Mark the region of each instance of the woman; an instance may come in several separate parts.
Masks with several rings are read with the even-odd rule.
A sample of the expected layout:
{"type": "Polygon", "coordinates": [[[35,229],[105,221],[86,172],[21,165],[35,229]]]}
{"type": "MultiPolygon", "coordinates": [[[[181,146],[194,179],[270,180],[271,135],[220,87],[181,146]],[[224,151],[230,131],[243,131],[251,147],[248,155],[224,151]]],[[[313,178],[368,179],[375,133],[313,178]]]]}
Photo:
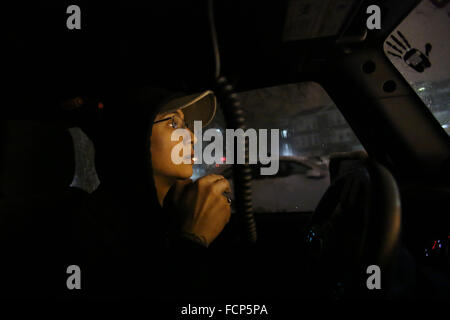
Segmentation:
{"type": "Polygon", "coordinates": [[[171,188],[174,188],[167,201],[177,215],[177,227],[179,236],[189,239],[206,247],[213,241],[222,230],[230,218],[230,202],[223,192],[230,192],[230,184],[224,177],[217,175],[209,175],[201,178],[194,183],[189,179],[192,175],[193,157],[194,153],[193,148],[195,138],[190,128],[194,120],[206,120],[205,126],[215,114],[215,98],[211,98],[212,92],[208,91],[200,95],[180,98],[170,102],[162,108],[169,109],[177,109],[159,113],[156,117],[152,126],[151,141],[151,155],[154,181],[159,204],[163,207],[165,198],[171,188]],[[191,151],[189,155],[182,155],[189,157],[190,163],[175,164],[171,159],[172,151],[179,141],[172,141],[171,136],[175,129],[183,129],[187,131],[187,139],[183,139],[182,143],[187,144],[191,151]],[[189,115],[189,119],[185,119],[185,113],[189,115]],[[213,100],[208,102],[203,100],[213,100]]]}
{"type": "Polygon", "coordinates": [[[229,181],[218,175],[207,175],[194,182],[190,180],[193,164],[175,164],[171,158],[172,148],[180,142],[171,140],[172,133],[178,129],[186,129],[187,138],[182,141],[192,150],[195,138],[190,130],[194,120],[201,120],[205,126],[214,116],[216,107],[214,94],[209,90],[201,94],[180,97],[164,90],[149,88],[143,88],[119,94],[119,90],[111,92],[102,100],[101,123],[84,129],[93,140],[96,148],[96,167],[101,183],[90,199],[88,217],[78,224],[89,227],[83,235],[90,234],[90,238],[84,237],[82,251],[89,254],[87,264],[91,270],[95,268],[90,287],[101,296],[114,292],[115,297],[130,293],[140,296],[150,294],[144,290],[149,287],[162,296],[190,296],[195,292],[204,295],[211,283],[206,272],[208,263],[207,248],[221,232],[230,219],[230,200],[223,194],[230,191],[229,181]],[[111,288],[110,281],[112,277],[116,280],[111,288]],[[115,261],[111,268],[110,260],[115,261]]]}

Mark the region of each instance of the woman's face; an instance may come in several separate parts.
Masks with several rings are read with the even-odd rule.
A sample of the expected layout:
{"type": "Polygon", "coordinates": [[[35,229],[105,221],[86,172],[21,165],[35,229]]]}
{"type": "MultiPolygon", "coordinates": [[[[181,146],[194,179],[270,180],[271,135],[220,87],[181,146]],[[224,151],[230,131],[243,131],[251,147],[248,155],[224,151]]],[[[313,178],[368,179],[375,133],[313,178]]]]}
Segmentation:
{"type": "MultiPolygon", "coordinates": [[[[180,143],[182,138],[178,141],[171,141],[171,135],[177,129],[172,126],[173,122],[172,119],[153,124],[151,139],[151,154],[153,171],[155,175],[163,176],[169,178],[182,179],[186,179],[192,176],[193,172],[193,162],[194,150],[193,152],[194,137],[193,133],[189,130],[189,139],[183,139],[183,144],[186,145],[188,150],[191,150],[191,160],[189,164],[182,163],[180,164],[176,164],[172,161],[171,156],[172,150],[174,146],[180,143]]],[[[158,114],[154,121],[175,117],[174,122],[180,125],[184,120],[184,114],[180,109],[172,113],[158,114]]]]}

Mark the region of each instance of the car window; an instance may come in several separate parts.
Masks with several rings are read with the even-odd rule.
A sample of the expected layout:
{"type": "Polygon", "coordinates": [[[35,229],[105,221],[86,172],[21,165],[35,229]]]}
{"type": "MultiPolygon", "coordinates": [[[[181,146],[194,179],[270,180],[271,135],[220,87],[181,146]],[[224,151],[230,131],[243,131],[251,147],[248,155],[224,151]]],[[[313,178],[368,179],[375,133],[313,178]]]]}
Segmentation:
{"type": "MultiPolygon", "coordinates": [[[[241,103],[245,107],[247,127],[257,129],[279,129],[279,151],[280,159],[278,172],[274,175],[260,175],[260,164],[252,165],[253,180],[252,185],[252,199],[255,212],[310,212],[314,210],[330,183],[328,171],[329,158],[331,153],[360,150],[364,149],[336,106],[325,91],[318,83],[312,82],[298,83],[259,89],[238,93],[241,103]]],[[[224,164],[206,165],[194,165],[194,179],[209,173],[217,173],[232,178],[231,165],[224,164]]],[[[225,124],[222,113],[218,112],[215,119],[208,127],[223,131],[225,124]]]]}
{"type": "Polygon", "coordinates": [[[438,1],[422,0],[392,32],[384,42],[384,53],[403,76],[431,111],[446,132],[450,134],[450,47],[449,43],[450,23],[449,14],[450,6],[448,1],[438,1]]]}
{"type": "MultiPolygon", "coordinates": [[[[290,175],[291,174],[290,170],[291,171],[288,163],[283,161],[280,161],[279,168],[278,172],[274,175],[276,177],[282,177],[290,175]]],[[[272,176],[267,176],[267,178],[269,178],[274,177],[272,176]]],[[[259,175],[259,172],[254,173],[257,175],[259,175]]]]}
{"type": "Polygon", "coordinates": [[[288,173],[289,175],[302,174],[306,174],[307,172],[310,168],[303,164],[294,162],[292,161],[288,161],[287,164],[288,169],[288,173]]]}

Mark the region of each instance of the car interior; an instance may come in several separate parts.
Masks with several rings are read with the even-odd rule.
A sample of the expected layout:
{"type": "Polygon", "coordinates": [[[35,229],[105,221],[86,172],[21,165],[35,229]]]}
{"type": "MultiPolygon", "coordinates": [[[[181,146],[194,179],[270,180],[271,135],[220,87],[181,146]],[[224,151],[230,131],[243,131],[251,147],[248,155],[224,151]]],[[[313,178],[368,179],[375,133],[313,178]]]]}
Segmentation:
{"type": "MultiPolygon", "coordinates": [[[[256,247],[268,255],[242,264],[230,258],[231,277],[238,277],[239,290],[251,296],[324,298],[335,300],[357,298],[378,299],[450,297],[450,219],[448,207],[450,196],[450,138],[443,125],[391,58],[408,67],[413,52],[403,60],[385,52],[386,40],[415,8],[423,3],[446,12],[450,10],[449,2],[433,0],[373,1],[364,0],[334,1],[288,0],[263,2],[230,0],[226,1],[155,1],[139,4],[90,8],[85,18],[89,27],[83,34],[87,40],[70,33],[70,41],[81,41],[89,50],[73,49],[71,43],[48,44],[57,50],[72,50],[67,64],[71,70],[95,67],[89,56],[105,56],[107,72],[99,67],[97,81],[108,81],[113,75],[134,83],[147,83],[194,92],[211,89],[216,93],[225,128],[248,128],[246,105],[238,102],[240,94],[259,89],[308,82],[315,82],[326,92],[362,146],[360,150],[331,150],[326,167],[329,184],[314,210],[291,212],[260,212],[252,206],[252,178],[262,185],[274,183],[270,178],[258,176],[257,166],[233,165],[226,168],[224,175],[233,179],[234,201],[231,221],[212,246],[212,250],[256,247]],[[369,265],[379,266],[382,273],[382,290],[368,290],[366,284],[369,265]],[[366,8],[377,4],[381,13],[381,29],[368,30],[366,8]],[[299,16],[302,9],[305,16],[316,14],[315,22],[299,16]],[[322,5],[321,16],[312,12],[322,5]],[[119,10],[122,19],[114,19],[119,10]],[[261,268],[266,262],[271,268],[261,268]]],[[[38,114],[21,91],[26,90],[39,99],[42,88],[39,75],[28,77],[24,85],[20,77],[45,71],[45,65],[54,58],[42,58],[39,53],[29,60],[22,50],[29,44],[35,48],[36,34],[14,20],[29,20],[32,25],[39,15],[25,13],[6,20],[13,27],[11,62],[24,65],[7,71],[13,85],[9,92],[15,102],[2,109],[0,163],[0,214],[15,212],[19,220],[32,203],[51,206],[55,211],[60,205],[54,198],[62,194],[65,208],[69,202],[72,210],[84,210],[79,205],[80,197],[89,198],[95,207],[97,180],[89,180],[89,192],[70,187],[76,167],[79,174],[96,171],[76,160],[74,148],[94,149],[83,135],[69,134],[68,128],[80,128],[89,136],[101,120],[102,108],[89,105],[79,110],[56,111],[55,107],[38,114]]],[[[283,165],[280,178],[325,168],[318,165],[302,164],[296,160],[283,165]]],[[[62,5],[46,5],[42,30],[47,31],[64,18],[50,18],[62,5]]],[[[435,72],[438,47],[437,39],[428,39],[432,46],[427,55],[432,64],[424,71],[410,70],[422,74],[435,72]]],[[[408,45],[417,47],[425,55],[425,43],[413,43],[414,34],[401,31],[408,45]]],[[[32,235],[40,236],[35,226],[46,222],[32,219],[26,222],[32,235]]],[[[305,179],[306,183],[317,183],[321,176],[305,179]]],[[[293,186],[290,190],[293,197],[302,197],[293,186]]],[[[448,39],[449,28],[438,31],[448,39]]],[[[23,240],[18,246],[30,246],[29,241],[23,240]]],[[[47,239],[49,245],[59,246],[53,239],[47,239]]],[[[59,93],[46,86],[56,99],[59,93]]],[[[2,224],[8,228],[9,219],[2,219],[2,224]]],[[[443,91],[448,101],[449,85],[443,91]]],[[[41,44],[49,43],[44,34],[41,44]]],[[[58,30],[58,36],[67,34],[58,30]]],[[[134,111],[124,108],[123,113],[134,111]]]]}

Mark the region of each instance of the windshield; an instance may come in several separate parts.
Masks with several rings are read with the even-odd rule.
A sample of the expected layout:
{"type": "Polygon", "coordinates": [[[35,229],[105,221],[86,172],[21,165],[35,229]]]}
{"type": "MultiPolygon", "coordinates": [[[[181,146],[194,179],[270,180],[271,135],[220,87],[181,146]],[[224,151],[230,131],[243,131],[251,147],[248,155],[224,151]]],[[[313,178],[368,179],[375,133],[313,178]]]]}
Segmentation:
{"type": "MultiPolygon", "coordinates": [[[[330,155],[336,152],[349,152],[363,149],[362,145],[332,100],[326,92],[317,82],[302,82],[252,90],[238,93],[240,100],[245,109],[247,126],[255,129],[279,128],[279,171],[274,175],[260,175],[260,165],[252,165],[252,192],[253,208],[256,213],[275,212],[313,212],[330,183],[328,168],[330,155]]],[[[192,178],[196,179],[210,173],[215,173],[223,175],[233,183],[232,170],[231,165],[223,164],[202,165],[194,165],[194,174],[192,178]]],[[[220,131],[224,131],[225,123],[222,112],[218,112],[215,119],[208,127],[215,128],[220,131]]]]}

